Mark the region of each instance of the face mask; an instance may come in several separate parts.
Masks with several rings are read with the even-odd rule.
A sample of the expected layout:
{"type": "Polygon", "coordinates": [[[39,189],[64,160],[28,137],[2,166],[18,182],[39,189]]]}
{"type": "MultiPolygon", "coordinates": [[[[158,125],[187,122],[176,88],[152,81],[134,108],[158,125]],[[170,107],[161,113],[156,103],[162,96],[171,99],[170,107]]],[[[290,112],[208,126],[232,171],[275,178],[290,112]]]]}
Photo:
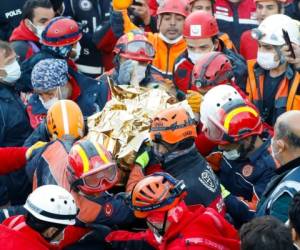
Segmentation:
{"type": "Polygon", "coordinates": [[[3,82],[8,83],[8,85],[12,85],[19,79],[21,75],[21,71],[19,63],[16,61],[14,61],[14,62],[8,65],[1,69],[5,70],[7,75],[3,78],[2,79],[3,82]]]}
{"type": "Polygon", "coordinates": [[[72,52],[73,50],[76,54],[74,58],[72,58],[73,61],[77,61],[79,58],[81,54],[81,46],[79,42],[78,42],[76,46],[76,48],[72,48],[72,52]]]}
{"type": "Polygon", "coordinates": [[[279,66],[280,62],[281,61],[275,61],[274,58],[274,54],[269,52],[260,52],[258,49],[257,58],[257,62],[262,68],[266,70],[270,70],[275,68],[279,66]]]}
{"type": "Polygon", "coordinates": [[[193,63],[193,64],[197,64],[196,63],[204,54],[205,53],[192,52],[194,51],[188,50],[188,56],[193,63]]]}
{"type": "Polygon", "coordinates": [[[45,102],[39,95],[39,99],[46,110],[49,110],[52,105],[56,103],[59,99],[56,97],[53,98],[45,102]]]}
{"type": "Polygon", "coordinates": [[[228,160],[235,160],[239,158],[240,156],[240,154],[238,150],[236,149],[232,149],[234,150],[227,151],[223,151],[223,156],[228,160]]]}
{"type": "Polygon", "coordinates": [[[30,20],[31,25],[35,28],[36,32],[35,30],[35,34],[40,40],[42,37],[42,32],[44,31],[45,27],[44,26],[34,25],[30,20]]]}
{"type": "Polygon", "coordinates": [[[142,65],[138,63],[135,68],[132,74],[131,80],[131,84],[134,86],[139,86],[139,83],[145,78],[146,74],[147,67],[146,65],[142,65]]]}
{"type": "Polygon", "coordinates": [[[159,36],[162,40],[168,44],[175,44],[181,40],[183,36],[182,35],[177,38],[173,40],[171,40],[165,36],[160,32],[159,31],[159,36]]]}
{"type": "Polygon", "coordinates": [[[68,99],[69,97],[69,89],[66,87],[59,87],[58,90],[59,99],[62,100],[68,99]]]}

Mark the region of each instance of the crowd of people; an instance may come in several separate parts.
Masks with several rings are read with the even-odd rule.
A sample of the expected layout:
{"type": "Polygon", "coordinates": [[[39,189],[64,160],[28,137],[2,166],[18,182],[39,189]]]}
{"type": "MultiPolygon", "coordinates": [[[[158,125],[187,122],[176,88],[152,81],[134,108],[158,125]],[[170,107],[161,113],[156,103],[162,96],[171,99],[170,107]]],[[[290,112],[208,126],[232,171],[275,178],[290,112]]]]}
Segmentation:
{"type": "MultiPolygon", "coordinates": [[[[300,0],[11,0],[0,3],[0,211],[0,249],[46,250],[119,250],[175,250],[180,249],[215,250],[279,250],[300,249],[300,0]],[[144,116],[137,126],[146,126],[147,136],[135,147],[133,159],[126,170],[119,154],[109,145],[90,136],[91,122],[95,114],[109,113],[105,107],[114,103],[113,109],[127,109],[116,97],[129,88],[133,96],[159,89],[169,97],[166,106],[149,119],[144,116]]],[[[112,132],[105,135],[113,137],[112,132]]]]}

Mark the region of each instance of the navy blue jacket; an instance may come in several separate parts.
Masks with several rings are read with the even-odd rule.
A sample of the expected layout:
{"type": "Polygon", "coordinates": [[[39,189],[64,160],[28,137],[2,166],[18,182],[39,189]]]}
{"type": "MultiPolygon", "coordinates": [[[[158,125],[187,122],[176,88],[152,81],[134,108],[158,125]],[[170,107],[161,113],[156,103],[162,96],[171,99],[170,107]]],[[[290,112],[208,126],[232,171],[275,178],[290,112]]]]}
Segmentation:
{"type": "Polygon", "coordinates": [[[7,86],[3,84],[0,84],[0,132],[0,147],[18,146],[22,146],[26,138],[31,134],[32,130],[30,126],[28,117],[26,112],[25,107],[16,91],[11,87],[7,86]]]}

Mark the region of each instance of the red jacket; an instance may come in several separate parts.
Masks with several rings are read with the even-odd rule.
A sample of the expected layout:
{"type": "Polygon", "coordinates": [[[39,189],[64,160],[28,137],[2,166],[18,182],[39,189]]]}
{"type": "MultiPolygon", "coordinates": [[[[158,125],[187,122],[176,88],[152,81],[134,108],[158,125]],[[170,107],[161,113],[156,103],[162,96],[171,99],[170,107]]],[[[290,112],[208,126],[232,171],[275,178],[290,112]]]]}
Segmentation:
{"type": "Polygon", "coordinates": [[[251,35],[251,30],[248,30],[244,32],[243,33],[240,40],[240,53],[248,62],[248,60],[252,60],[257,58],[258,44],[257,40],[253,39],[251,35]]]}
{"type": "MultiPolygon", "coordinates": [[[[9,233],[7,233],[7,242],[4,246],[8,245],[9,246],[2,249],[9,250],[27,249],[34,250],[32,249],[47,250],[59,250],[64,248],[75,243],[80,240],[83,236],[89,232],[90,230],[86,228],[82,228],[74,226],[66,226],[64,233],[64,238],[61,240],[59,245],[55,245],[51,244],[44,239],[39,233],[28,226],[25,221],[25,217],[22,215],[10,217],[1,224],[4,225],[9,229],[13,230],[14,234],[9,230],[4,230],[9,233]],[[17,245],[20,241],[20,246],[24,243],[26,244],[22,247],[16,248],[10,248],[10,239],[13,239],[16,238],[15,242],[17,245]]],[[[2,232],[0,229],[0,236],[2,232]]],[[[0,239],[2,239],[1,235],[0,239]]]]}
{"type": "Polygon", "coordinates": [[[154,235],[149,228],[146,232],[140,233],[134,233],[123,231],[116,231],[111,233],[106,237],[106,241],[110,242],[138,240],[143,240],[157,249],[162,250],[179,250],[183,249],[198,250],[216,249],[231,250],[240,250],[240,243],[237,231],[223,218],[215,210],[201,206],[199,206],[197,210],[192,211],[183,202],[168,212],[168,219],[170,225],[163,237],[161,243],[155,241],[154,235]]]}
{"type": "Polygon", "coordinates": [[[4,148],[0,148],[0,157],[1,161],[0,168],[0,175],[4,175],[18,170],[25,166],[26,162],[26,156],[25,156],[27,149],[26,147],[2,147],[4,148]]]}
{"type": "Polygon", "coordinates": [[[22,20],[20,24],[17,28],[15,28],[9,40],[12,44],[17,54],[21,57],[21,61],[23,61],[26,59],[30,58],[31,56],[39,51],[40,44],[39,43],[39,39],[32,31],[28,29],[24,22],[24,20],[22,20]]]}

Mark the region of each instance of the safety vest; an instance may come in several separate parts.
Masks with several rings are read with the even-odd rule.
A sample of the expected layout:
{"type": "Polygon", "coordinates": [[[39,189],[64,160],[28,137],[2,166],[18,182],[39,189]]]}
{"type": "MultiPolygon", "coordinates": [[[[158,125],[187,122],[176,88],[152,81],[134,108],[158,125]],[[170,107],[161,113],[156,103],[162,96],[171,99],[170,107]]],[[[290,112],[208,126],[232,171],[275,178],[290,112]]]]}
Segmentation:
{"type": "MultiPolygon", "coordinates": [[[[299,87],[300,79],[300,75],[297,71],[292,78],[288,78],[287,73],[280,83],[275,97],[274,108],[275,106],[274,116],[274,120],[282,113],[286,111],[293,110],[300,110],[300,96],[297,92],[299,87]]],[[[259,110],[262,116],[265,111],[263,107],[263,93],[265,85],[264,81],[265,75],[261,72],[257,72],[255,68],[256,60],[248,60],[248,79],[246,87],[246,92],[248,93],[248,97],[256,106],[259,110]]]]}
{"type": "MultiPolygon", "coordinates": [[[[95,221],[102,208],[100,205],[73,191],[71,191],[70,185],[68,181],[66,173],[68,164],[68,153],[62,142],[57,140],[53,143],[49,145],[45,151],[43,152],[42,157],[46,162],[53,178],[56,180],[56,184],[70,191],[76,202],[76,203],[80,210],[77,218],[81,221],[85,223],[91,223],[95,221]]],[[[35,172],[33,184],[34,188],[38,187],[37,186],[37,177],[35,172]]]]}

